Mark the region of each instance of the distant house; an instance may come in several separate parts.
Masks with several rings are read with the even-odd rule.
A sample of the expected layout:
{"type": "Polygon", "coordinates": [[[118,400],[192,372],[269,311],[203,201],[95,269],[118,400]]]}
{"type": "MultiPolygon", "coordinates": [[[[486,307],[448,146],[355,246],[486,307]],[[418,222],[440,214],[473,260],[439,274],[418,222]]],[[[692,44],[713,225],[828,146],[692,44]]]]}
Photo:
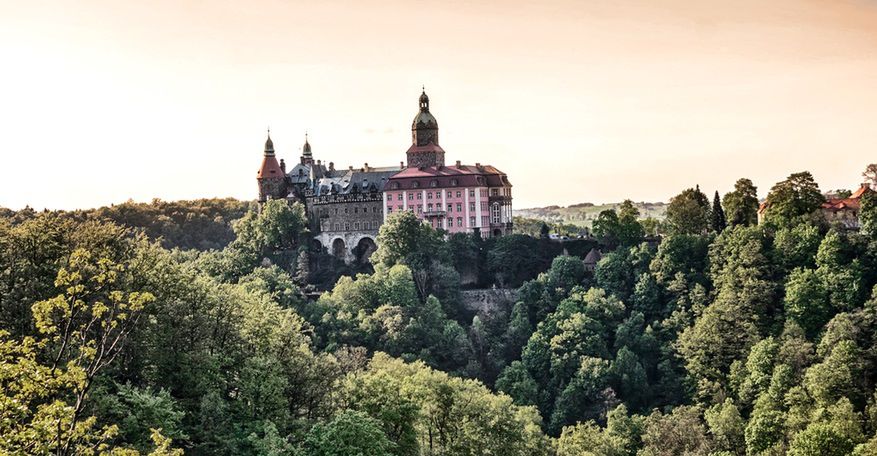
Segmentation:
{"type": "Polygon", "coordinates": [[[821,211],[826,221],[833,225],[838,225],[845,228],[853,230],[858,230],[860,226],[859,216],[861,207],[861,200],[864,195],[868,193],[874,192],[868,183],[864,183],[852,194],[846,198],[831,198],[822,204],[821,211]]]}
{"type": "Polygon", "coordinates": [[[585,270],[591,272],[595,271],[598,262],[602,259],[602,255],[600,251],[596,248],[592,248],[585,257],[583,261],[585,270]]]}
{"type": "MultiPolygon", "coordinates": [[[[859,218],[861,206],[861,200],[864,195],[875,191],[869,183],[863,183],[857,190],[848,197],[844,198],[829,197],[821,206],[820,211],[823,217],[829,224],[852,230],[857,230],[861,227],[859,218]]],[[[758,222],[763,223],[765,213],[768,207],[768,203],[764,202],[760,204],[758,211],[758,222]]]]}

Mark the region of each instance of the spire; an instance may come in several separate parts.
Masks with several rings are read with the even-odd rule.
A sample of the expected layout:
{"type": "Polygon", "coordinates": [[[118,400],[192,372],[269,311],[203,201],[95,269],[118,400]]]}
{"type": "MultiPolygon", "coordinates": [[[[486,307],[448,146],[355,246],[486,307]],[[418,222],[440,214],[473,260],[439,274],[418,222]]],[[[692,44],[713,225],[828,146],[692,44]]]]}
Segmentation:
{"type": "Polygon", "coordinates": [[[429,99],[427,95],[425,93],[425,86],[423,86],[422,89],[422,93],[419,99],[420,111],[423,112],[429,112],[429,99]]]}
{"type": "Polygon", "coordinates": [[[270,136],[270,128],[268,128],[267,137],[267,139],[265,143],[264,155],[269,156],[273,156],[275,152],[273,142],[270,136]]]}
{"type": "Polygon", "coordinates": [[[302,154],[300,160],[301,164],[312,165],[313,163],[313,157],[311,149],[311,144],[310,146],[308,138],[308,134],[309,133],[305,132],[305,141],[302,147],[302,154]]]}

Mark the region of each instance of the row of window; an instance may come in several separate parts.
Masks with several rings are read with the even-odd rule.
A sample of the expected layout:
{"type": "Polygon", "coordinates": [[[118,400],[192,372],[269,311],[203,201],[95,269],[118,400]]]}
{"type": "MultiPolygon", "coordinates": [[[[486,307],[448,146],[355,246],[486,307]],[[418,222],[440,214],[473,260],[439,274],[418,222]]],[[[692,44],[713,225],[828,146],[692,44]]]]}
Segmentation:
{"type": "MultiPolygon", "coordinates": [[[[442,207],[440,204],[427,203],[427,211],[430,212],[434,210],[440,211],[442,207]]],[[[447,212],[454,212],[454,203],[448,203],[446,207],[447,212]]],[[[456,203],[456,212],[463,212],[463,203],[456,203]]],[[[476,206],[474,202],[469,204],[469,208],[470,212],[475,212],[476,206]]],[[[415,206],[418,213],[422,213],[422,205],[417,205],[412,207],[412,211],[415,206]]],[[[393,207],[390,203],[387,208],[387,213],[393,213],[393,207]]],[[[400,211],[404,210],[404,206],[396,206],[396,210],[400,211]]],[[[482,203],[482,210],[487,210],[487,203],[482,203]]]]}
{"type": "Polygon", "coordinates": [[[351,222],[346,222],[342,224],[337,222],[332,225],[329,223],[324,223],[323,231],[327,231],[334,227],[334,231],[341,231],[343,225],[344,231],[350,231],[352,226],[354,231],[355,229],[357,231],[361,229],[364,230],[379,229],[379,222],[375,222],[365,221],[360,223],[359,221],[355,221],[351,226],[351,222]]]}
{"type": "MultiPolygon", "coordinates": [[[[353,207],[353,213],[367,213],[371,211],[373,213],[379,213],[379,206],[372,206],[371,208],[367,207],[353,207]]],[[[329,216],[329,209],[324,208],[320,210],[320,216],[329,216]]],[[[343,207],[343,214],[350,214],[350,208],[348,207],[343,207]]],[[[339,208],[331,209],[335,215],[339,215],[339,208]]]]}
{"type": "MultiPolygon", "coordinates": [[[[413,200],[415,199],[420,200],[424,197],[422,192],[408,192],[408,200],[413,200]]],[[[434,195],[433,192],[426,192],[426,199],[437,199],[441,198],[441,193],[437,191],[434,195]]],[[[473,198],[476,196],[474,190],[469,190],[469,196],[473,198]]],[[[403,200],[403,193],[399,193],[397,196],[397,200],[403,200]]],[[[462,197],[462,192],[457,190],[456,195],[457,199],[458,198],[462,197]]],[[[452,192],[448,192],[449,197],[452,192]]],[[[391,195],[388,199],[392,197],[391,195]]]]}
{"type": "MultiPolygon", "coordinates": [[[[439,181],[434,179],[429,182],[429,186],[434,188],[439,185],[439,181]]],[[[458,186],[459,183],[457,179],[450,179],[450,186],[458,186]]],[[[392,189],[399,189],[400,185],[399,182],[393,182],[391,186],[392,189]]],[[[412,184],[412,188],[420,188],[420,182],[415,180],[412,184]]],[[[481,182],[480,177],[478,182],[481,182]]]]}

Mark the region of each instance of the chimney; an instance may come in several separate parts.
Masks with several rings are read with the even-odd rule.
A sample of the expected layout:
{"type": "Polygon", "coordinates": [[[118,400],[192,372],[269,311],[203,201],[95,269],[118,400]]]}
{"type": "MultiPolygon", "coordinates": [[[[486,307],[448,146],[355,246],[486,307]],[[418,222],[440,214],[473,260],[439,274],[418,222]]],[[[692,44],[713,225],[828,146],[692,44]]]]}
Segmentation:
{"type": "Polygon", "coordinates": [[[480,169],[481,168],[481,164],[476,162],[475,166],[480,169]]]}
{"type": "Polygon", "coordinates": [[[364,170],[365,172],[369,172],[370,169],[368,163],[366,163],[368,162],[364,163],[364,170]]]}
{"type": "Polygon", "coordinates": [[[334,162],[329,162],[328,168],[330,172],[335,170],[334,166],[334,162]]]}
{"type": "Polygon", "coordinates": [[[457,160],[455,165],[457,169],[461,168],[462,164],[461,166],[461,161],[459,160],[457,160]]]}
{"type": "Polygon", "coordinates": [[[348,169],[349,171],[353,171],[353,167],[351,164],[348,169]]]}
{"type": "Polygon", "coordinates": [[[280,166],[283,173],[285,174],[286,172],[286,167],[284,159],[281,158],[280,162],[280,166]]]}
{"type": "Polygon", "coordinates": [[[405,162],[400,161],[400,169],[404,169],[405,168],[404,163],[405,162]]]}

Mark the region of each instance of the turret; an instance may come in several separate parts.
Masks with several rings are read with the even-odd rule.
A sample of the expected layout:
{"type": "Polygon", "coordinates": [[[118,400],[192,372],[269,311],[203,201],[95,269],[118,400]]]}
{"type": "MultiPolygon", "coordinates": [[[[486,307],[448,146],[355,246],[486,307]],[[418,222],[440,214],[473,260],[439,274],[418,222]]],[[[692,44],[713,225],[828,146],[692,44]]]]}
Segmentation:
{"type": "Polygon", "coordinates": [[[302,154],[300,158],[301,164],[312,165],[314,161],[313,160],[313,156],[311,150],[311,145],[309,144],[308,137],[307,133],[305,133],[305,140],[304,144],[302,148],[302,154]]]}
{"type": "Polygon", "coordinates": [[[270,129],[265,144],[262,164],[257,174],[257,181],[259,189],[259,201],[263,202],[269,199],[285,198],[287,194],[286,181],[285,173],[278,162],[275,153],[273,142],[270,136],[270,129]]]}
{"type": "Polygon", "coordinates": [[[429,98],[425,93],[425,88],[419,99],[419,111],[412,123],[412,144],[407,153],[408,162],[408,166],[413,167],[433,167],[444,166],[444,151],[439,145],[438,128],[437,121],[431,113],[429,109],[429,98]]]}

